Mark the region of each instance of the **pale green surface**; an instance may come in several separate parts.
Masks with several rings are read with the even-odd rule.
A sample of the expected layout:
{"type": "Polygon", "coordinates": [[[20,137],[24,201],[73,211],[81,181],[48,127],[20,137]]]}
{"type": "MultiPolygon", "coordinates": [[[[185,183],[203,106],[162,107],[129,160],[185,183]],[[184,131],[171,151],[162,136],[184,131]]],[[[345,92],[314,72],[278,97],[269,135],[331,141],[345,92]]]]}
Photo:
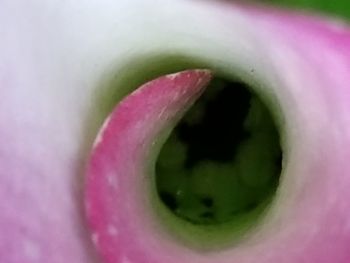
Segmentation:
{"type": "MultiPolygon", "coordinates": [[[[240,240],[252,231],[255,227],[259,227],[259,222],[269,210],[268,208],[273,198],[274,189],[266,189],[266,195],[264,200],[254,209],[245,213],[238,213],[225,223],[212,225],[195,225],[175,215],[160,202],[155,186],[155,173],[153,165],[156,160],[158,151],[171,130],[165,131],[156,138],[158,142],[152,151],[153,157],[149,156],[150,165],[151,165],[149,173],[151,185],[145,190],[150,191],[152,205],[154,210],[154,220],[159,221],[159,226],[169,233],[171,238],[176,237],[183,243],[199,249],[211,249],[222,248],[240,240]]],[[[215,62],[208,60],[202,60],[197,57],[191,57],[183,55],[167,54],[159,54],[140,57],[125,64],[124,71],[120,71],[113,77],[109,76],[102,84],[103,89],[99,91],[100,103],[100,111],[93,114],[107,115],[120,100],[129,93],[141,85],[159,76],[187,69],[196,68],[207,68],[212,69],[215,75],[219,75],[232,80],[237,80],[236,72],[227,66],[220,68],[215,62]],[[118,87],[117,91],[114,87],[118,87]]],[[[247,78],[244,82],[248,82],[248,85],[254,86],[254,90],[268,105],[273,114],[280,133],[282,143],[284,138],[283,121],[278,103],[275,100],[274,96],[266,91],[262,83],[255,83],[254,79],[247,78]]],[[[169,155],[181,153],[181,146],[170,150],[169,155]]],[[[170,123],[168,129],[171,129],[176,123],[170,123]]],[[[251,178],[247,176],[246,180],[249,181],[251,178]]],[[[175,185],[180,183],[174,180],[175,185]]],[[[196,174],[200,174],[199,168],[196,174]]],[[[246,154],[249,156],[249,149],[246,154]]],[[[225,193],[222,193],[222,200],[225,193]]],[[[221,215],[224,219],[226,215],[221,215]]],[[[240,71],[238,75],[243,74],[240,71]]]]}

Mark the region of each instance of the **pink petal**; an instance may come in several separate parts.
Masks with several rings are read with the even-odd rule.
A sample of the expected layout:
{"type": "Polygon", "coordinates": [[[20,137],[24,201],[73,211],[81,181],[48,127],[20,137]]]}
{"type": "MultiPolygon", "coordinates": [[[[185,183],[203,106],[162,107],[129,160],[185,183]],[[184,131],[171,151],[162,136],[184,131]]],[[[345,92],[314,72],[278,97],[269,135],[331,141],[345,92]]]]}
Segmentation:
{"type": "MultiPolygon", "coordinates": [[[[107,119],[95,143],[88,171],[86,199],[87,214],[93,230],[92,237],[97,248],[103,256],[106,262],[165,262],[167,256],[158,235],[163,235],[152,218],[152,207],[150,200],[149,188],[152,183],[150,171],[153,165],[150,153],[159,148],[161,141],[159,137],[160,132],[167,133],[174,123],[194,101],[199,96],[210,79],[211,75],[208,71],[202,70],[186,71],[162,77],[145,84],[120,103],[107,119]],[[154,246],[158,247],[157,252],[153,251],[154,246]]],[[[175,257],[168,262],[176,262],[175,257]]]]}
{"type": "MultiPolygon", "coordinates": [[[[273,211],[259,239],[253,240],[251,245],[241,245],[235,250],[237,254],[226,253],[215,255],[214,262],[256,262],[257,257],[262,262],[332,262],[347,263],[349,258],[350,218],[348,161],[350,140],[350,94],[349,89],[350,77],[349,30],[347,25],[317,17],[310,17],[274,10],[196,1],[163,1],[89,0],[82,3],[77,1],[3,0],[0,4],[0,99],[0,196],[2,200],[0,218],[0,262],[13,263],[27,263],[96,262],[94,250],[90,243],[84,222],[81,193],[84,161],[98,125],[104,117],[97,97],[102,94],[101,78],[123,77],[123,70],[134,71],[127,62],[150,56],[178,54],[202,59],[205,66],[245,80],[251,84],[256,84],[259,92],[276,96],[272,99],[280,109],[286,139],[285,148],[288,156],[280,188],[273,211]]],[[[186,250],[184,257],[199,256],[195,252],[186,250]]],[[[134,72],[136,78],[141,72],[134,72]]]]}

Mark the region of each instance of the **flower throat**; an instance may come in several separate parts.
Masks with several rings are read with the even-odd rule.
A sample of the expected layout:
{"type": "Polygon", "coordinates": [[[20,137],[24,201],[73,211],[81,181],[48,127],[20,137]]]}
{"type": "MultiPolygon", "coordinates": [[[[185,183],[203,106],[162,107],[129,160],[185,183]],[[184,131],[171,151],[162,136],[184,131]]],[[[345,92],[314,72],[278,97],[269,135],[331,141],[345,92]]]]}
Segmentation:
{"type": "Polygon", "coordinates": [[[270,113],[261,100],[243,83],[230,81],[220,78],[215,78],[202,96],[191,108],[180,121],[174,129],[162,148],[156,163],[156,184],[159,197],[165,206],[177,216],[194,224],[218,224],[233,220],[239,215],[250,212],[267,202],[274,193],[277,187],[281,168],[282,153],[277,129],[270,113]]]}

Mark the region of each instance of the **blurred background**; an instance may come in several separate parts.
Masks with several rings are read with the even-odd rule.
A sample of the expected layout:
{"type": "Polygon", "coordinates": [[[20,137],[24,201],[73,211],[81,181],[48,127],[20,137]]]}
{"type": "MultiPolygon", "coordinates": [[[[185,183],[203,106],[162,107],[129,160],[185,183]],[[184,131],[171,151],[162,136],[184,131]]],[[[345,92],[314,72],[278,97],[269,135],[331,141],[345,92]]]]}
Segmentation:
{"type": "Polygon", "coordinates": [[[255,2],[263,2],[283,6],[314,11],[320,12],[326,14],[348,19],[350,21],[350,0],[255,0],[255,2]]]}

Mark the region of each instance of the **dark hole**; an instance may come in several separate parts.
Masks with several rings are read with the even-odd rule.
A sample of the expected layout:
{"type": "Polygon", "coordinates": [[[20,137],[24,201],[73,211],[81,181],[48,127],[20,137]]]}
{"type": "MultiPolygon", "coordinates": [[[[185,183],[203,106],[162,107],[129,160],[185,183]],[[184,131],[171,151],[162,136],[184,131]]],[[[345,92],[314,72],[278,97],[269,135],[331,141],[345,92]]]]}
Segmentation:
{"type": "Polygon", "coordinates": [[[214,202],[212,198],[208,196],[204,196],[206,197],[202,197],[201,196],[200,201],[205,207],[209,208],[213,207],[214,202]]]}
{"type": "Polygon", "coordinates": [[[228,221],[240,214],[248,213],[256,209],[276,191],[282,164],[282,153],[279,142],[279,134],[272,118],[265,105],[245,84],[220,78],[215,78],[200,99],[196,102],[180,121],[161,150],[156,165],[156,184],[161,201],[176,215],[194,224],[215,224],[228,221]],[[215,215],[213,210],[215,205],[215,215]]]}
{"type": "Polygon", "coordinates": [[[219,162],[227,162],[233,160],[238,146],[240,142],[249,136],[249,132],[243,129],[243,123],[249,110],[251,94],[245,85],[239,82],[224,82],[216,80],[219,84],[217,93],[215,97],[210,97],[212,93],[204,94],[204,101],[200,100],[194,105],[194,109],[199,104],[204,104],[204,112],[200,122],[196,123],[181,122],[174,131],[180,140],[187,145],[187,157],[185,163],[185,168],[193,168],[199,161],[208,160],[219,162]]]}
{"type": "Polygon", "coordinates": [[[160,192],[160,198],[167,206],[168,207],[172,210],[176,210],[176,209],[178,206],[177,201],[174,195],[170,193],[166,192],[160,192]]]}

